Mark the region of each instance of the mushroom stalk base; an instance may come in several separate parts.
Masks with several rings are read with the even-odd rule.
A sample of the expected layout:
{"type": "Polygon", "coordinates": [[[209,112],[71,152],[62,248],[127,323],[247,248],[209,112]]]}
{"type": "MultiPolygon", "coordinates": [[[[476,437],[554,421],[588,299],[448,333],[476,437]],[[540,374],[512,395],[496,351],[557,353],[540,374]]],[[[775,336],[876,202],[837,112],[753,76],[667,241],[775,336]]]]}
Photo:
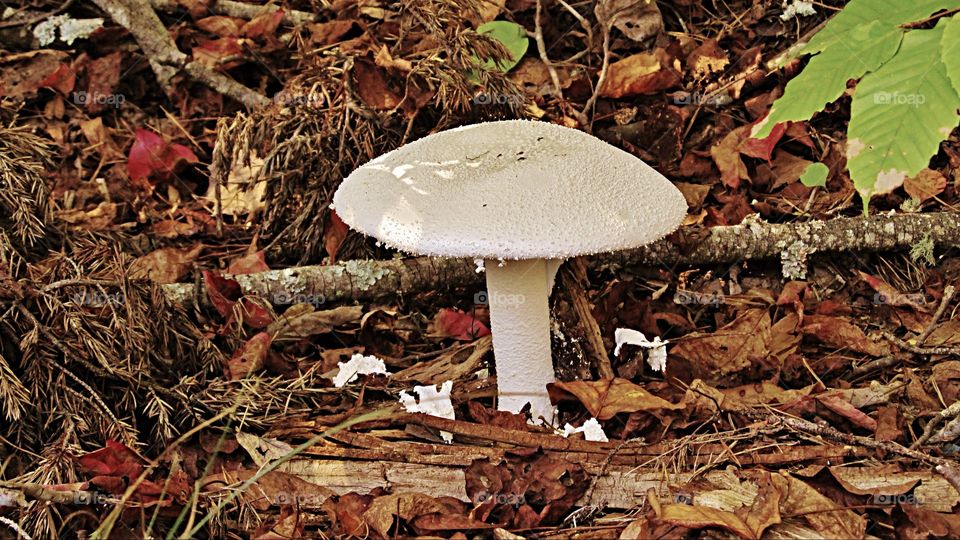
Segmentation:
{"type": "Polygon", "coordinates": [[[547,396],[546,385],[555,381],[551,350],[549,302],[550,287],[558,266],[547,259],[508,261],[486,260],[484,265],[487,276],[488,296],[499,400],[498,409],[518,413],[527,402],[531,404],[531,416],[536,422],[542,415],[547,422],[553,421],[555,410],[547,396]]]}

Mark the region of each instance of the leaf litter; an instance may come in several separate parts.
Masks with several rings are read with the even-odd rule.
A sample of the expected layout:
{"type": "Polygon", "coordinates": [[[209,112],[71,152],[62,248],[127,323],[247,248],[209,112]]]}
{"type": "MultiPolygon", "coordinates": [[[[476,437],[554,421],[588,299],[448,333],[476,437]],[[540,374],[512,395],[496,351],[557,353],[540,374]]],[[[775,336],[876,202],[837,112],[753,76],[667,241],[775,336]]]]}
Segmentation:
{"type": "MultiPolygon", "coordinates": [[[[746,139],[797,66],[768,72],[764,64],[826,18],[826,9],[733,2],[725,13],[700,2],[608,2],[543,10],[540,21],[547,59],[532,45],[510,72],[477,68],[476,59],[505,60],[511,51],[474,30],[483,22],[510,20],[534,33],[536,3],[413,0],[395,4],[334,2],[313,22],[289,27],[280,10],[248,18],[207,13],[200,5],[160,16],[195,59],[273,97],[271,106],[247,113],[215,92],[180,80],[169,96],[157,92],[132,40],[109,21],[72,45],[13,46],[0,57],[0,385],[5,463],[0,494],[21,490],[26,497],[1,497],[19,527],[39,538],[112,526],[114,534],[185,534],[176,517],[210,515],[205,534],[266,538],[315,536],[568,537],[639,538],[666,536],[947,538],[960,535],[957,418],[948,413],[960,399],[955,288],[960,264],[949,250],[928,266],[896,253],[812,257],[806,281],[780,281],[777,266],[761,262],[682,269],[591,269],[586,294],[615,378],[601,379],[583,339],[556,337],[554,350],[561,381],[548,388],[568,430],[531,426],[523,415],[496,410],[488,309],[467,287],[398,296],[356,305],[333,305],[311,290],[291,291],[283,298],[246,291],[233,276],[302,264],[392,257],[389,251],[347,230],[328,206],[342,175],[386,150],[444,127],[493,118],[534,117],[583,128],[581,112],[595,93],[594,131],[678,180],[701,228],[736,223],[755,213],[770,221],[859,213],[842,160],[844,102],[809,123],[780,125],[763,141],[746,139]],[[670,342],[665,373],[646,365],[652,350],[619,346],[617,327],[670,342]],[[167,302],[157,285],[191,281],[202,284],[203,298],[194,311],[167,302]],[[359,355],[384,364],[339,388],[332,381],[339,364],[359,355]],[[829,164],[822,186],[801,183],[809,162],[829,164]],[[340,430],[341,423],[385,408],[390,412],[340,430]],[[59,517],[77,509],[93,510],[71,523],[59,517]],[[398,400],[406,402],[432,415],[401,411],[398,400]]],[[[954,140],[920,173],[875,202],[884,211],[914,199],[927,211],[956,204],[960,153],[954,140]]],[[[561,295],[555,295],[553,314],[568,331],[583,324],[561,295]]],[[[99,15],[92,7],[67,8],[75,21],[99,15]]]]}

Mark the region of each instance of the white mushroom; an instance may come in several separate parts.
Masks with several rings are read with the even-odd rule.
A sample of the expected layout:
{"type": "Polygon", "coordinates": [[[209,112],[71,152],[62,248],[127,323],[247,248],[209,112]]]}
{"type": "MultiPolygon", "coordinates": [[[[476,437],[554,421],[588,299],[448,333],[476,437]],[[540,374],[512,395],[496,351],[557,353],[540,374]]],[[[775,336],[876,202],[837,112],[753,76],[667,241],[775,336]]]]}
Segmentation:
{"type": "Polygon", "coordinates": [[[554,410],[544,387],[555,379],[551,355],[548,299],[558,266],[568,257],[640,247],[676,230],[688,209],[682,194],[664,177],[636,157],[580,131],[544,122],[512,120],[475,124],[433,134],[376,158],[349,174],[334,195],[334,207],[345,224],[394,248],[414,254],[485,259],[500,409],[517,412],[529,401],[533,418],[552,419],[554,410]]]}

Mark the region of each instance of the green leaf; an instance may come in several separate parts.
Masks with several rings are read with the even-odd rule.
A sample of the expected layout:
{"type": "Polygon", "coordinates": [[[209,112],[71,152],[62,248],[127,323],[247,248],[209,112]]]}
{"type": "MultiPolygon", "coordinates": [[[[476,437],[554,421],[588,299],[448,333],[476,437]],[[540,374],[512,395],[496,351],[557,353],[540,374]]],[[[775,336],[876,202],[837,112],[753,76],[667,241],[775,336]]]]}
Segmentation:
{"type": "Polygon", "coordinates": [[[941,58],[946,68],[947,73],[952,83],[955,90],[960,94],[960,15],[955,15],[948,20],[944,22],[944,29],[943,36],[941,40],[941,58]]]}
{"type": "Polygon", "coordinates": [[[895,55],[900,43],[901,31],[884,27],[878,22],[872,22],[854,28],[846,34],[846,47],[831,47],[811,58],[803,72],[788,83],[782,96],[773,103],[769,115],[753,129],[752,138],[766,138],[777,123],[806,120],[842,95],[849,79],[856,79],[877,68],[895,55]]]}
{"type": "Polygon", "coordinates": [[[898,26],[925,18],[936,11],[960,6],[960,0],[852,0],[815,35],[800,54],[815,54],[802,73],[788,83],[784,95],[773,104],[769,116],[755,128],[752,137],[765,138],[778,122],[806,120],[842,95],[849,79],[858,79],[878,68],[896,54],[904,31],[898,26]]]}
{"type": "Polygon", "coordinates": [[[939,145],[958,123],[957,109],[960,105],[960,97],[948,78],[946,68],[941,59],[940,45],[945,24],[940,24],[935,29],[910,31],[906,35],[896,56],[875,71],[864,76],[858,85],[851,106],[851,119],[848,127],[847,164],[853,182],[864,201],[865,211],[871,195],[888,192],[900,186],[906,177],[914,175],[929,164],[930,157],[938,151],[939,145]]]}
{"type": "Polygon", "coordinates": [[[529,40],[523,27],[510,21],[491,21],[481,25],[477,30],[478,33],[489,35],[501,42],[511,55],[512,59],[505,59],[498,63],[489,59],[476,61],[479,67],[489,70],[498,70],[505,73],[518,64],[528,48],[529,40]]]}
{"type": "Polygon", "coordinates": [[[807,167],[800,179],[801,183],[805,186],[810,187],[822,187],[826,185],[827,175],[828,177],[829,169],[824,163],[813,163],[807,167]]]}
{"type": "Polygon", "coordinates": [[[803,51],[804,54],[813,54],[824,51],[833,46],[838,45],[849,49],[850,56],[861,56],[870,52],[856,47],[848,47],[849,34],[858,27],[875,21],[888,30],[899,30],[897,26],[921,20],[940,10],[960,7],[958,0],[851,0],[840,12],[835,15],[821,31],[815,34],[803,51]]]}

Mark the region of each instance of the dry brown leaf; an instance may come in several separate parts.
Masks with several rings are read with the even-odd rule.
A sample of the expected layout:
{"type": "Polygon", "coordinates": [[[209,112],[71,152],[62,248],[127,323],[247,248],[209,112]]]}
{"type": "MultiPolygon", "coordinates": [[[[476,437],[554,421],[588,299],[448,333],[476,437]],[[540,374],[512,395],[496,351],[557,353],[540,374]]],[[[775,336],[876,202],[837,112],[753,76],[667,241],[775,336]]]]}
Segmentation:
{"type": "Polygon", "coordinates": [[[742,159],[740,149],[741,145],[749,136],[751,127],[747,125],[732,130],[721,141],[710,148],[710,154],[721,173],[721,181],[728,187],[735,189],[739,187],[741,181],[750,179],[748,169],[742,159]]]}
{"type": "Polygon", "coordinates": [[[922,170],[914,177],[905,179],[903,188],[912,198],[917,199],[923,202],[936,196],[943,192],[947,184],[947,179],[940,172],[927,168],[922,170]]]}
{"type": "Polygon", "coordinates": [[[189,248],[181,248],[169,247],[156,250],[133,261],[129,268],[130,277],[136,279],[148,279],[159,284],[166,284],[177,283],[190,272],[196,259],[204,248],[203,244],[199,243],[189,248]]]}
{"type": "Polygon", "coordinates": [[[726,52],[719,47],[717,41],[713,39],[707,39],[687,56],[687,66],[691,71],[694,77],[698,79],[703,79],[726,68],[729,63],[726,52]]]}
{"type": "Polygon", "coordinates": [[[802,330],[805,335],[811,336],[829,347],[837,349],[848,349],[879,357],[890,353],[889,347],[886,343],[874,341],[868,338],[861,329],[843,318],[823,315],[807,315],[804,319],[802,330]]]}
{"type": "Polygon", "coordinates": [[[71,225],[89,230],[98,230],[105,229],[111,226],[117,214],[117,207],[116,203],[101,202],[97,207],[89,211],[85,211],[81,209],[66,210],[57,212],[57,218],[71,225]]]}
{"type": "Polygon", "coordinates": [[[670,354],[686,359],[690,362],[695,376],[707,380],[718,379],[747,369],[762,362],[770,354],[771,334],[771,320],[767,309],[751,309],[743,312],[736,319],[712,333],[694,332],[676,340],[675,344],[670,350],[670,354]]]}
{"type": "Polygon", "coordinates": [[[682,193],[686,201],[689,208],[694,209],[700,208],[703,204],[711,188],[709,185],[701,184],[696,184],[681,182],[676,182],[675,185],[682,193]]]}
{"type": "Polygon", "coordinates": [[[630,413],[640,411],[650,412],[682,409],[682,405],[674,404],[651,394],[641,387],[626,379],[615,378],[596,381],[576,381],[552,383],[547,386],[551,401],[555,403],[572,397],[580,401],[593,417],[599,420],[607,420],[620,413],[630,413]]]}
{"type": "Polygon", "coordinates": [[[279,318],[267,327],[267,331],[275,341],[290,340],[296,340],[318,334],[331,332],[336,327],[347,323],[359,321],[363,315],[361,306],[342,306],[329,310],[317,311],[312,304],[296,304],[287,309],[279,318]]]}
{"type": "Polygon", "coordinates": [[[444,511],[444,506],[434,498],[428,495],[420,493],[400,493],[377,497],[370,505],[368,509],[364,512],[363,517],[367,524],[385,538],[391,538],[390,531],[393,527],[396,517],[408,522],[419,516],[444,511]]]}
{"type": "Polygon", "coordinates": [[[809,526],[825,538],[859,539],[864,537],[866,526],[866,522],[864,518],[851,510],[846,509],[821,494],[815,489],[804,482],[786,473],[779,474],[787,480],[787,486],[783,491],[786,495],[781,504],[781,515],[784,519],[791,518],[799,518],[807,522],[809,526]]]}
{"type": "Polygon", "coordinates": [[[673,68],[663,66],[661,58],[664,53],[659,54],[647,52],[635,54],[609,65],[606,79],[599,93],[600,97],[617,98],[656,93],[660,91],[680,84],[680,76],[673,68]]]}
{"type": "Polygon", "coordinates": [[[612,21],[613,25],[631,40],[639,42],[658,35],[663,29],[663,20],[657,3],[650,0],[601,0],[594,6],[594,12],[598,20],[602,23],[608,24],[612,21]]]}
{"type": "Polygon", "coordinates": [[[469,343],[452,347],[440,356],[433,360],[417,363],[391,376],[391,380],[402,381],[416,381],[426,385],[431,384],[440,384],[448,380],[461,380],[478,370],[482,364],[484,356],[490,351],[492,344],[492,336],[486,336],[469,343]]]}

